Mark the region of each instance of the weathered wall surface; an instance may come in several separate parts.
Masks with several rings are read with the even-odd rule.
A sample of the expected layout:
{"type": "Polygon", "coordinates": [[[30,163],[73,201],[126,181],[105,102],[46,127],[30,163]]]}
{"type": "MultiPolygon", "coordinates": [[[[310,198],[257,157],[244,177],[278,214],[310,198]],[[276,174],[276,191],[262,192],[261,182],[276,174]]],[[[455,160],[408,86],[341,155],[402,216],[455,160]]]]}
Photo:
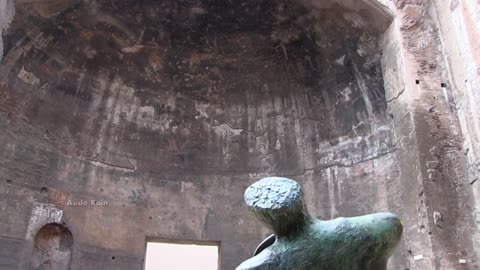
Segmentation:
{"type": "MultiPolygon", "coordinates": [[[[454,1],[436,1],[434,6],[437,16],[440,30],[442,34],[442,43],[446,62],[448,63],[450,80],[451,84],[446,86],[445,92],[459,117],[463,141],[462,149],[468,160],[466,181],[472,186],[475,202],[468,210],[473,211],[477,232],[474,236],[476,242],[480,244],[480,186],[478,182],[480,178],[480,105],[480,59],[480,29],[479,25],[480,17],[480,3],[476,1],[469,1],[458,0],[454,1]]],[[[477,254],[480,254],[480,246],[476,245],[475,249],[477,254]]]]}
{"type": "MultiPolygon", "coordinates": [[[[64,222],[74,235],[72,269],[142,269],[146,237],[173,239],[221,241],[222,269],[231,269],[248,256],[259,241],[270,232],[254,220],[243,205],[243,191],[249,184],[263,176],[288,176],[301,182],[306,189],[308,204],[315,215],[328,218],[388,210],[396,212],[402,208],[397,186],[398,173],[392,129],[387,115],[377,37],[352,27],[333,11],[317,14],[318,23],[299,6],[282,3],[272,7],[248,2],[243,6],[183,6],[173,1],[126,1],[121,3],[105,1],[69,7],[62,13],[40,10],[34,3],[21,5],[6,42],[6,54],[0,67],[0,195],[0,265],[6,269],[26,269],[29,263],[21,259],[32,254],[34,233],[47,222],[64,222]],[[67,203],[81,200],[107,202],[102,206],[72,206],[67,203]]],[[[399,266],[404,264],[400,257],[392,263],[399,266]]]]}
{"type": "MultiPolygon", "coordinates": [[[[470,170],[465,149],[472,135],[465,133],[465,126],[474,127],[476,120],[472,118],[466,119],[460,112],[460,122],[457,113],[458,108],[452,96],[452,91],[458,91],[472,94],[474,90],[462,86],[462,90],[455,90],[455,80],[452,80],[449,64],[445,56],[451,61],[456,56],[444,51],[445,47],[441,40],[445,38],[442,27],[450,26],[455,27],[454,23],[438,22],[448,18],[437,14],[435,8],[451,1],[391,1],[391,7],[398,19],[384,35],[382,45],[384,55],[382,62],[388,107],[393,116],[398,146],[397,156],[399,161],[402,196],[406,206],[405,221],[405,248],[410,251],[407,255],[409,269],[478,269],[478,220],[476,221],[472,187],[475,181],[471,179],[471,170],[475,157],[470,157],[470,170]],[[464,143],[462,135],[466,135],[467,143],[464,143]]],[[[471,68],[470,63],[462,62],[466,71],[471,68]]],[[[458,28],[460,35],[468,33],[458,28]]],[[[473,46],[472,43],[465,43],[461,46],[473,46]]],[[[469,109],[477,110],[473,104],[469,109]]],[[[466,42],[460,38],[457,42],[466,42]]]]}

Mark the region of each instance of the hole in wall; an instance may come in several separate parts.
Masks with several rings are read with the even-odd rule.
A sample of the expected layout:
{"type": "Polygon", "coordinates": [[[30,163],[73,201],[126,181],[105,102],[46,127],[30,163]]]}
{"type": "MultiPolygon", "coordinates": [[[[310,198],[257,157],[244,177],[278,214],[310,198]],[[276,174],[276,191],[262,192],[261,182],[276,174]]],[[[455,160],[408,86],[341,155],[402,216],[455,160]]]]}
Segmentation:
{"type": "Polygon", "coordinates": [[[70,268],[73,243],[73,236],[69,229],[61,224],[52,223],[44,226],[38,231],[34,239],[34,249],[32,259],[32,269],[42,269],[69,270],[70,268]]]}
{"type": "Polygon", "coordinates": [[[194,242],[171,243],[173,242],[147,242],[145,266],[144,270],[172,269],[181,270],[199,269],[206,270],[219,270],[219,245],[215,243],[205,243],[193,241],[194,242]]]}

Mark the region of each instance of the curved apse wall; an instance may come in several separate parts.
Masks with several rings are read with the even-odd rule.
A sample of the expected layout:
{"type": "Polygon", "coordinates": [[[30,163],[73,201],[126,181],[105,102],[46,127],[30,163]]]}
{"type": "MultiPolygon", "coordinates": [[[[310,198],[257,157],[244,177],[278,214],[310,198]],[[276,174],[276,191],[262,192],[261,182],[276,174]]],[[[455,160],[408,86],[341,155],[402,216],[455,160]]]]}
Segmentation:
{"type": "Polygon", "coordinates": [[[322,218],[398,209],[398,195],[394,193],[396,175],[394,141],[386,107],[377,37],[362,18],[362,14],[334,5],[313,11],[293,1],[245,1],[236,3],[212,1],[71,1],[57,10],[46,4],[17,2],[17,14],[5,42],[5,52],[0,69],[1,88],[0,95],[0,178],[8,183],[2,189],[10,198],[5,208],[12,213],[12,220],[2,221],[1,232],[18,244],[19,254],[29,253],[23,238],[35,216],[32,211],[33,202],[50,204],[62,210],[62,218],[76,237],[71,269],[141,269],[145,250],[145,237],[192,240],[221,241],[221,269],[231,269],[248,256],[260,240],[269,233],[248,214],[243,204],[243,191],[252,182],[263,176],[274,175],[293,177],[304,185],[311,211],[322,218]]]}

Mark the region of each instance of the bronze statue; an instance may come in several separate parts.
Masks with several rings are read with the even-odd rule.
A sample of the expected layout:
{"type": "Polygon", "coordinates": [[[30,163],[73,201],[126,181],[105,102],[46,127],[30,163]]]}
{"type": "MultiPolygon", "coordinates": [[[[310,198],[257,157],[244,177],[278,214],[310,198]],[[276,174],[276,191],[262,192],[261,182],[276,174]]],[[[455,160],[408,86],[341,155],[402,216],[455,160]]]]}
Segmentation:
{"type": "Polygon", "coordinates": [[[245,193],[245,200],[249,208],[259,220],[273,230],[275,234],[264,241],[257,250],[254,256],[241,264],[235,270],[386,270],[387,262],[401,238],[403,229],[401,221],[396,215],[389,213],[381,213],[349,218],[339,218],[327,221],[318,220],[309,214],[303,199],[303,192],[298,182],[285,178],[272,177],[263,179],[248,187],[245,193]]]}

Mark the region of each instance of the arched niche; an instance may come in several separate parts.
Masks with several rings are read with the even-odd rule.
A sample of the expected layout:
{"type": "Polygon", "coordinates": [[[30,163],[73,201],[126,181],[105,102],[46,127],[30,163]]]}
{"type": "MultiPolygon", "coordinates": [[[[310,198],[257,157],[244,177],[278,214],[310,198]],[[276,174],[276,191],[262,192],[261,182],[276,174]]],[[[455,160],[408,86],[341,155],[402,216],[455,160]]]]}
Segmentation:
{"type": "Polygon", "coordinates": [[[34,247],[31,266],[31,270],[66,270],[70,269],[71,260],[73,243],[73,236],[69,229],[61,224],[52,223],[44,226],[38,231],[34,239],[34,247]]]}

